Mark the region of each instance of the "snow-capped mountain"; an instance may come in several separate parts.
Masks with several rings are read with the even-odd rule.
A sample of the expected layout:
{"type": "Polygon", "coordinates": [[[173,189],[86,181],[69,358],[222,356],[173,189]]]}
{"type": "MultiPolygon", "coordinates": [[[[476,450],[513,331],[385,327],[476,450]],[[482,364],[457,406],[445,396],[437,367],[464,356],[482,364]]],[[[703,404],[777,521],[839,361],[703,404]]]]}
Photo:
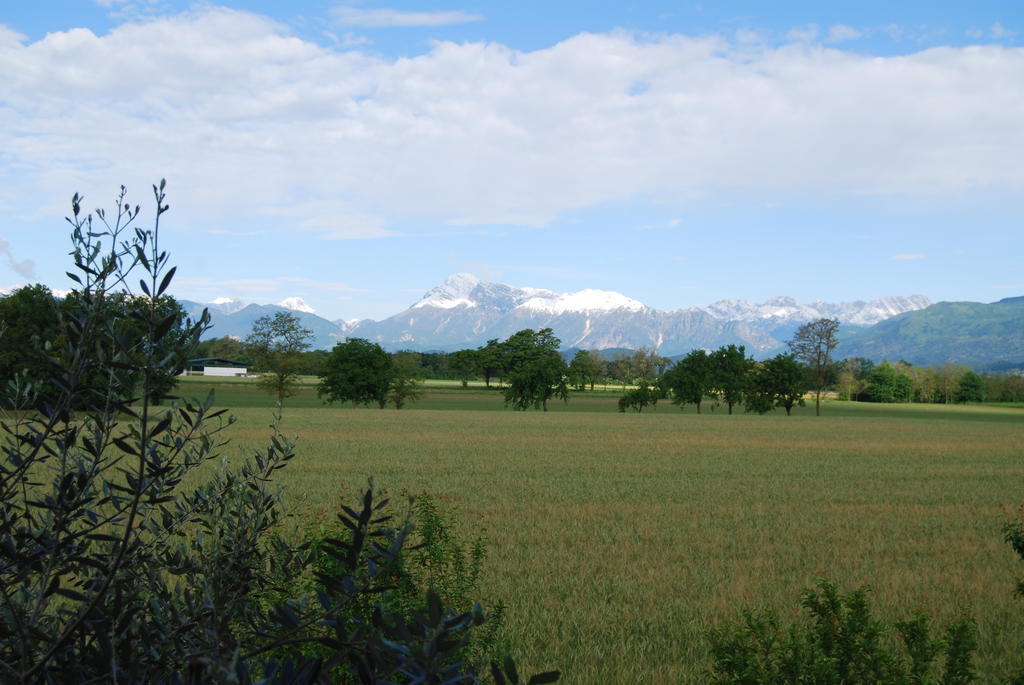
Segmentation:
{"type": "Polygon", "coordinates": [[[923,296],[885,298],[869,302],[802,304],[788,297],[776,297],[756,306],[741,300],[723,300],[707,307],[668,311],[658,311],[620,293],[589,289],[566,294],[535,288],[523,288],[483,281],[470,274],[454,274],[401,313],[380,321],[349,321],[343,325],[345,336],[367,338],[390,348],[436,349],[451,350],[478,346],[493,338],[502,339],[523,328],[552,328],[564,346],[598,349],[650,347],[665,355],[681,354],[696,348],[712,349],[729,343],[742,344],[757,355],[779,349],[800,324],[823,317],[834,317],[851,326],[866,326],[896,314],[926,307],[931,302],[923,296]]]}
{"type": "Polygon", "coordinates": [[[707,310],[717,318],[774,325],[799,324],[821,318],[835,318],[848,325],[869,326],[901,313],[922,309],[931,305],[930,299],[922,295],[913,295],[906,297],[886,297],[865,302],[830,303],[819,301],[803,304],[790,297],[779,296],[770,298],[761,304],[751,304],[744,300],[721,300],[708,306],[707,310]]]}
{"type": "Polygon", "coordinates": [[[615,292],[589,289],[569,294],[562,294],[548,290],[531,288],[518,288],[502,284],[483,282],[472,274],[460,273],[449,277],[445,282],[429,291],[421,300],[412,305],[412,309],[426,308],[453,309],[458,307],[475,308],[488,308],[507,311],[517,308],[551,314],[562,314],[570,312],[597,312],[617,310],[641,311],[648,308],[642,303],[615,292]]]}
{"type": "Polygon", "coordinates": [[[206,305],[212,311],[222,312],[226,314],[232,314],[243,309],[247,306],[242,300],[226,297],[221,297],[215,299],[206,305]]]}
{"type": "MultiPolygon", "coordinates": [[[[298,314],[304,326],[315,331],[314,347],[327,348],[348,337],[365,337],[389,349],[454,350],[481,346],[491,339],[503,339],[524,328],[552,328],[565,348],[609,349],[649,347],[666,356],[684,354],[695,348],[714,349],[727,344],[743,344],[755,356],[773,355],[802,323],[824,317],[839,318],[845,328],[865,327],[899,314],[925,308],[932,303],[924,296],[888,297],[868,302],[828,303],[822,302],[800,303],[790,297],[774,297],[755,305],[742,300],[722,300],[710,305],[662,312],[617,292],[589,289],[568,293],[484,281],[471,274],[453,274],[403,311],[383,320],[356,319],[329,321],[317,315],[301,298],[289,298],[276,305],[249,305],[223,297],[208,305],[214,322],[208,336],[236,335],[245,338],[257,317],[285,309],[298,314]]],[[[201,311],[203,305],[188,303],[193,310],[201,311]]]]}

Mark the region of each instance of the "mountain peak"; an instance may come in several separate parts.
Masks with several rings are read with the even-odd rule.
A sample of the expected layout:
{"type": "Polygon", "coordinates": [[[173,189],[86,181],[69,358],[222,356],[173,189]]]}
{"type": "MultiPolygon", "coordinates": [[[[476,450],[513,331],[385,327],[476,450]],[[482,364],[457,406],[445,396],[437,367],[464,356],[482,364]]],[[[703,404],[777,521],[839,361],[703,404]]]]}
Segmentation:
{"type": "Polygon", "coordinates": [[[311,314],[315,314],[315,310],[307,304],[299,297],[289,297],[279,302],[278,305],[287,309],[311,314]]]}
{"type": "Polygon", "coordinates": [[[428,306],[444,309],[449,309],[460,306],[474,307],[476,303],[470,298],[470,294],[481,282],[479,278],[469,273],[458,273],[450,276],[441,284],[427,292],[421,300],[412,306],[418,308],[428,306]]]}
{"type": "Polygon", "coordinates": [[[246,307],[246,303],[239,299],[227,297],[218,297],[210,302],[208,306],[212,309],[228,314],[232,314],[246,307]]]}

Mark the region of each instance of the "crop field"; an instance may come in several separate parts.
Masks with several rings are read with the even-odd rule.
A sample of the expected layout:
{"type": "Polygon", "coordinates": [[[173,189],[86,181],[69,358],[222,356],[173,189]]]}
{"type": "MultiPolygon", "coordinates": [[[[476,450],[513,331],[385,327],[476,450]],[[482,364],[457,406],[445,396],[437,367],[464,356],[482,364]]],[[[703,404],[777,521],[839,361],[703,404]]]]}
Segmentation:
{"type": "MultiPolygon", "coordinates": [[[[497,392],[454,385],[433,387],[423,399],[404,411],[322,406],[310,385],[285,403],[283,432],[297,438],[298,457],[279,476],[300,519],[351,501],[369,476],[391,493],[428,491],[450,502],[469,536],[486,529],[488,556],[482,599],[503,599],[508,608],[505,638],[524,670],[562,669],[565,683],[700,682],[708,666],[705,634],[711,626],[737,617],[743,608],[775,607],[784,617],[795,616],[800,591],[822,578],[835,579],[846,591],[868,583],[877,613],[888,619],[907,618],[920,609],[943,623],[966,612],[978,618],[980,682],[993,682],[1024,665],[1024,600],[1014,599],[1013,587],[1024,569],[1003,539],[1002,524],[1014,518],[1024,500],[1024,411],[1015,408],[827,403],[818,419],[810,407],[786,414],[727,416],[724,407],[699,415],[666,404],[642,414],[616,412],[614,392],[577,395],[546,413],[504,411],[497,392]]],[[[245,383],[218,383],[215,397],[236,415],[227,455],[241,454],[266,442],[272,402],[245,383]]],[[[204,393],[208,383],[191,377],[179,389],[185,394],[204,393]]]]}

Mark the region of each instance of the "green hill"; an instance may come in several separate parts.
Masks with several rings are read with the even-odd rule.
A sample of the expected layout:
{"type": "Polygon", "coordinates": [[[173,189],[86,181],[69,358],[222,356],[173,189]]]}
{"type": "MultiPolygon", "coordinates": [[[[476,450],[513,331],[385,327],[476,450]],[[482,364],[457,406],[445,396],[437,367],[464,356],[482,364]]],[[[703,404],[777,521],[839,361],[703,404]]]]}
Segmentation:
{"type": "Polygon", "coordinates": [[[839,352],[841,357],[863,357],[875,360],[904,360],[916,365],[930,365],[948,362],[965,364],[979,370],[1002,370],[1024,367],[1024,297],[1011,297],[990,304],[970,302],[940,302],[924,309],[898,315],[852,335],[842,341],[839,352]]]}

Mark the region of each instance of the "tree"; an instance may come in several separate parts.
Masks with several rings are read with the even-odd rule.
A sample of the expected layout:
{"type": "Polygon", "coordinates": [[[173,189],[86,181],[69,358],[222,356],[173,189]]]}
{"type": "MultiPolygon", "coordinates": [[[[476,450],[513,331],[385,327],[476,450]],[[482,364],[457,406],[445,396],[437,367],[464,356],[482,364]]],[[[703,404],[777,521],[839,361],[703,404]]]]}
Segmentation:
{"type": "Polygon", "coordinates": [[[536,332],[531,329],[524,329],[510,336],[504,343],[507,362],[507,386],[504,393],[506,406],[511,406],[517,410],[525,410],[531,406],[548,411],[547,402],[555,396],[568,402],[567,367],[558,350],[560,341],[549,327],[536,332]]]}
{"type": "Polygon", "coordinates": [[[462,387],[467,387],[469,378],[479,372],[481,364],[481,354],[479,350],[467,349],[456,351],[449,355],[448,360],[448,364],[462,383],[462,387]]]}
{"type": "Polygon", "coordinates": [[[632,380],[642,380],[651,383],[655,381],[665,370],[671,363],[669,359],[658,355],[653,349],[649,349],[644,347],[640,347],[634,351],[631,361],[630,366],[632,373],[632,380]]]}
{"type": "Polygon", "coordinates": [[[419,370],[418,355],[414,353],[398,353],[392,358],[390,387],[387,398],[395,405],[396,410],[402,409],[406,402],[418,400],[422,395],[422,382],[419,376],[419,370]]]}
{"type": "Polygon", "coordinates": [[[969,370],[967,366],[953,364],[946,362],[937,371],[937,375],[938,393],[941,399],[942,403],[949,404],[954,402],[957,392],[959,378],[969,370]]]}
{"type": "Polygon", "coordinates": [[[387,404],[392,378],[392,366],[391,357],[377,344],[361,338],[350,338],[335,345],[323,367],[318,388],[318,396],[327,398],[327,403],[351,401],[353,406],[375,402],[383,409],[387,404]]]}
{"type": "Polygon", "coordinates": [[[634,377],[634,356],[621,350],[612,353],[612,358],[606,364],[609,376],[620,383],[623,391],[625,391],[626,385],[632,381],[634,377]]]}
{"type": "Polygon", "coordinates": [[[572,384],[578,392],[584,390],[589,383],[591,391],[601,370],[600,357],[596,352],[585,350],[578,350],[569,365],[568,374],[572,384]]]}
{"type": "Polygon", "coordinates": [[[955,397],[957,403],[976,402],[980,402],[984,400],[984,383],[981,377],[973,371],[968,371],[959,378],[957,391],[955,397]]]}
{"type": "Polygon", "coordinates": [[[679,405],[681,409],[689,402],[696,406],[699,415],[701,411],[701,405],[704,398],[711,390],[712,371],[711,362],[707,353],[703,350],[698,349],[692,351],[667,371],[664,377],[664,382],[673,395],[672,402],[679,405]]]}
{"type": "MultiPolygon", "coordinates": [[[[50,378],[51,366],[49,355],[56,354],[59,349],[61,332],[57,302],[46,286],[38,284],[20,288],[0,300],[0,320],[3,324],[3,330],[0,336],[0,378],[21,384],[30,383],[44,393],[48,393],[50,389],[45,387],[45,382],[50,378]]],[[[16,393],[10,387],[0,391],[4,405],[10,407],[9,403],[16,393]]]]}
{"type": "Polygon", "coordinates": [[[855,358],[843,359],[838,365],[837,384],[840,398],[848,400],[860,400],[866,388],[866,377],[874,366],[873,362],[865,358],[855,358]]]}
{"type": "Polygon", "coordinates": [[[712,382],[713,386],[726,404],[730,416],[734,405],[742,402],[744,393],[748,384],[748,375],[753,361],[745,357],[745,346],[736,346],[731,344],[720,348],[709,356],[712,382]]]}
{"type": "Polygon", "coordinates": [[[200,358],[216,358],[234,360],[239,360],[247,358],[248,354],[245,345],[239,338],[228,336],[208,339],[199,343],[195,351],[196,356],[200,358]]]}
{"type": "Polygon", "coordinates": [[[302,327],[299,318],[289,312],[278,311],[272,316],[268,315],[261,317],[254,322],[250,335],[246,338],[245,343],[253,362],[255,369],[263,373],[259,382],[260,387],[269,392],[277,395],[277,403],[283,403],[284,399],[294,394],[299,374],[300,354],[309,348],[313,332],[309,329],[302,327]]]}
{"type": "Polygon", "coordinates": [[[837,333],[839,323],[838,319],[823,318],[803,324],[795,333],[793,339],[787,343],[789,348],[796,358],[809,367],[816,394],[816,416],[820,416],[821,395],[828,383],[833,366],[832,353],[839,344],[837,333]]]}
{"type": "Polygon", "coordinates": [[[913,388],[911,378],[904,373],[900,373],[888,362],[884,362],[874,367],[868,377],[866,391],[870,401],[883,403],[904,402],[912,400],[913,388]]]}
{"type": "Polygon", "coordinates": [[[618,401],[619,412],[625,412],[627,408],[631,408],[638,413],[642,413],[643,408],[650,406],[656,407],[658,400],[663,397],[663,389],[656,385],[652,386],[648,384],[646,380],[641,379],[637,388],[632,389],[626,392],[618,401]]]}
{"type": "Polygon", "coordinates": [[[747,411],[753,411],[763,414],[777,407],[783,407],[789,417],[793,405],[804,405],[805,382],[804,368],[792,354],[780,354],[755,366],[752,371],[749,389],[745,397],[747,411]]]}
{"type": "Polygon", "coordinates": [[[491,379],[496,376],[501,377],[505,372],[505,357],[502,345],[497,338],[486,341],[486,345],[478,349],[478,355],[480,370],[484,376],[486,386],[491,388],[491,379]]]}

